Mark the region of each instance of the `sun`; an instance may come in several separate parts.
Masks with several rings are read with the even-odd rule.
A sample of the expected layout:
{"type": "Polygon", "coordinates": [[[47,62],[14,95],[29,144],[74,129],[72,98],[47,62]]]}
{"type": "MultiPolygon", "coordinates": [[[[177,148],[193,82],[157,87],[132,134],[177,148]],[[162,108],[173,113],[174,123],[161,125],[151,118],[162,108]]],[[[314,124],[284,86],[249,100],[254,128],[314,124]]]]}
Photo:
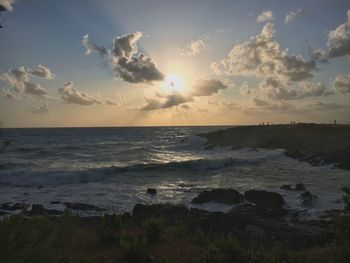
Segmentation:
{"type": "Polygon", "coordinates": [[[182,77],[178,75],[173,73],[169,73],[165,78],[165,88],[170,91],[182,91],[184,88],[183,78],[182,77]]]}

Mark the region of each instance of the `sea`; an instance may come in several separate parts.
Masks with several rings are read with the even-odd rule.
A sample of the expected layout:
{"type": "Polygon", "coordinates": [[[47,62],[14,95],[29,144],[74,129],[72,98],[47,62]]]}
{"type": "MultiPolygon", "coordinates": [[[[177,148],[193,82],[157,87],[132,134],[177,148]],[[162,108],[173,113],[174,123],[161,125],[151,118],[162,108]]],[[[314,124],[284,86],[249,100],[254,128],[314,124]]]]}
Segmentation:
{"type": "Polygon", "coordinates": [[[215,203],[195,205],[190,201],[203,190],[217,188],[233,188],[241,192],[251,189],[259,189],[278,192],[284,196],[287,208],[299,210],[306,217],[321,216],[326,210],[343,208],[341,187],[350,183],[350,170],[334,169],[333,165],[315,166],[286,157],[283,149],[270,150],[258,149],[250,149],[232,150],[228,147],[208,147],[204,138],[200,134],[227,128],[228,127],[125,127],[97,128],[42,128],[4,129],[3,134],[10,142],[10,146],[0,154],[0,203],[18,203],[41,204],[48,208],[64,209],[63,205],[57,202],[76,202],[90,204],[106,209],[107,213],[131,212],[135,204],[172,203],[213,211],[228,211],[232,206],[215,203]],[[300,192],[279,189],[284,184],[294,185],[301,182],[313,194],[317,196],[314,207],[307,209],[301,206],[300,192]],[[158,194],[152,195],[146,193],[147,188],[155,188],[158,194]]]}

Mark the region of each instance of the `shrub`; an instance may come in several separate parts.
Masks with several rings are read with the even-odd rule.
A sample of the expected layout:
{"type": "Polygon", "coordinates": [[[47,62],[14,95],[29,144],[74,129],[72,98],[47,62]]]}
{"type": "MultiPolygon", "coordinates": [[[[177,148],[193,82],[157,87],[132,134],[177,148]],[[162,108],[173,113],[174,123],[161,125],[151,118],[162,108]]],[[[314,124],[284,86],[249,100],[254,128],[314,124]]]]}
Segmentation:
{"type": "Polygon", "coordinates": [[[342,190],[344,192],[343,199],[345,207],[346,210],[350,210],[350,187],[343,187],[342,190]]]}
{"type": "Polygon", "coordinates": [[[152,242],[156,242],[159,241],[160,238],[164,231],[164,220],[160,219],[153,218],[146,220],[143,223],[143,227],[146,232],[146,236],[148,241],[152,242]]]}
{"type": "Polygon", "coordinates": [[[123,254],[123,261],[129,263],[141,263],[148,262],[149,260],[149,256],[146,249],[146,241],[144,237],[142,236],[138,236],[136,237],[129,237],[124,240],[122,244],[123,254]]]}
{"type": "Polygon", "coordinates": [[[101,226],[98,234],[100,238],[102,245],[120,244],[121,223],[120,217],[116,215],[109,215],[105,214],[102,218],[101,226]]]}
{"type": "Polygon", "coordinates": [[[221,263],[242,262],[246,262],[244,252],[240,245],[239,241],[231,235],[217,239],[209,243],[204,250],[201,258],[201,262],[206,263],[221,263]]]}

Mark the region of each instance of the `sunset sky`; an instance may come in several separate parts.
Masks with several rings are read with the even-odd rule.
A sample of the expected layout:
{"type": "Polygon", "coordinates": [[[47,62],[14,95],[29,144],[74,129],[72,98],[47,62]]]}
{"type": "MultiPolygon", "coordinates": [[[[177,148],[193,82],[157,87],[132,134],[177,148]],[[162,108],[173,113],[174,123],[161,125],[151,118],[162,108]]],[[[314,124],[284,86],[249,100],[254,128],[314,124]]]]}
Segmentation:
{"type": "Polygon", "coordinates": [[[290,121],[317,122],[329,122],[350,123],[350,0],[255,1],[213,0],[125,0],[87,0],[0,0],[0,5],[8,10],[1,12],[0,47],[0,118],[6,127],[114,126],[255,124],[261,122],[285,123],[290,121]]]}

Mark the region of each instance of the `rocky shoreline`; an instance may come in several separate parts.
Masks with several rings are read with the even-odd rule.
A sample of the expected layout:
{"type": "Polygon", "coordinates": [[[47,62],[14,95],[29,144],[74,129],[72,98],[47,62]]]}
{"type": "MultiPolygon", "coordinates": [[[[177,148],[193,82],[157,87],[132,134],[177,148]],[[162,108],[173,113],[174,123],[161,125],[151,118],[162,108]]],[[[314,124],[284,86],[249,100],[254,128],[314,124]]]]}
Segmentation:
{"type": "Polygon", "coordinates": [[[211,148],[215,146],[229,146],[234,150],[245,148],[260,149],[284,149],[286,156],[302,161],[306,161],[313,165],[320,165],[331,164],[337,168],[350,170],[350,125],[307,124],[300,123],[292,125],[246,126],[235,127],[199,135],[207,139],[207,147],[211,148]]]}

